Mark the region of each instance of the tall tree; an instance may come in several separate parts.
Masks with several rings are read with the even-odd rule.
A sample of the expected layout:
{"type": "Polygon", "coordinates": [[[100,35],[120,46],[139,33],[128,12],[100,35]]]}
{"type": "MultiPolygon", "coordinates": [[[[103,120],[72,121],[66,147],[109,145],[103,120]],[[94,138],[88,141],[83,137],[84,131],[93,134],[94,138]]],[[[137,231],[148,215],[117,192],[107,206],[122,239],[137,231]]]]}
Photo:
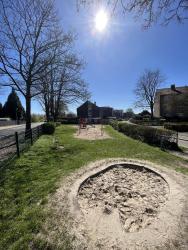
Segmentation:
{"type": "Polygon", "coordinates": [[[3,113],[4,117],[8,117],[14,120],[17,120],[24,119],[25,115],[25,111],[23,107],[19,98],[14,89],[12,89],[12,91],[9,95],[6,102],[5,103],[3,107],[3,113]]]}
{"type": "Polygon", "coordinates": [[[179,22],[182,22],[188,19],[188,0],[159,0],[161,1],[155,0],[104,0],[100,1],[96,0],[77,0],[78,8],[80,5],[84,5],[88,4],[90,5],[97,4],[101,3],[99,4],[105,5],[105,3],[113,15],[116,10],[122,9],[124,13],[129,12],[134,12],[136,18],[140,16],[143,16],[144,20],[144,26],[147,27],[151,25],[153,23],[159,20],[163,24],[167,24],[172,21],[175,20],[179,22]]]}
{"type": "Polygon", "coordinates": [[[11,86],[15,88],[15,90],[20,92],[25,97],[26,105],[26,130],[31,128],[31,99],[40,93],[38,91],[39,77],[38,79],[39,73],[46,69],[53,59],[50,55],[52,55],[51,50],[59,44],[62,37],[57,18],[56,19],[57,14],[54,8],[53,0],[0,0],[0,75],[4,78],[2,82],[4,86],[11,86]]]}
{"type": "Polygon", "coordinates": [[[3,117],[3,106],[1,102],[0,105],[0,118],[3,117]]]}
{"type": "Polygon", "coordinates": [[[159,70],[153,70],[155,71],[149,70],[145,70],[145,71],[141,77],[139,79],[136,87],[135,92],[137,99],[135,103],[135,106],[138,107],[146,108],[150,108],[151,114],[151,118],[153,118],[153,114],[154,102],[155,94],[157,89],[160,85],[160,84],[164,82],[165,78],[164,77],[159,70]]]}
{"type": "Polygon", "coordinates": [[[81,73],[84,66],[84,62],[77,57],[76,55],[71,52],[71,47],[65,51],[67,52],[63,56],[59,57],[59,50],[55,56],[56,60],[53,61],[49,67],[48,73],[44,74],[41,78],[40,88],[41,94],[37,97],[42,106],[46,114],[47,121],[51,119],[55,120],[59,117],[62,107],[66,107],[66,105],[77,101],[80,99],[84,100],[88,99],[89,95],[87,88],[87,84],[82,80],[81,73]]]}

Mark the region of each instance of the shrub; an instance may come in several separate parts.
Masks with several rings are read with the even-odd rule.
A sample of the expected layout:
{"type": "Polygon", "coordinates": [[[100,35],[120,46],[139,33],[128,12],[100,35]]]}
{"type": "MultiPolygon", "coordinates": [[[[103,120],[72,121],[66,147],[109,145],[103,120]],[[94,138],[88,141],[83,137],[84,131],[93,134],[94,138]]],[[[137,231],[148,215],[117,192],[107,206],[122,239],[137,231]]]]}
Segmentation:
{"type": "Polygon", "coordinates": [[[55,123],[57,128],[59,126],[61,125],[61,122],[57,122],[55,123]]]}
{"type": "Polygon", "coordinates": [[[44,123],[43,126],[43,133],[46,134],[53,134],[55,130],[55,123],[51,122],[46,122],[48,123],[44,123]]]}
{"type": "Polygon", "coordinates": [[[67,117],[65,118],[63,118],[60,120],[61,124],[78,124],[78,118],[76,117],[70,117],[72,118],[67,117]]]}
{"type": "Polygon", "coordinates": [[[188,123],[178,123],[180,124],[176,123],[177,124],[173,123],[165,123],[164,126],[164,128],[171,130],[173,130],[179,132],[188,132],[188,123]]]}
{"type": "Polygon", "coordinates": [[[44,115],[38,114],[31,114],[31,121],[34,122],[43,122],[44,120],[44,115]]]}
{"type": "Polygon", "coordinates": [[[117,120],[110,120],[109,124],[116,130],[119,130],[119,126],[118,128],[119,124],[117,120]]]}
{"type": "Polygon", "coordinates": [[[146,118],[145,117],[141,120],[136,119],[132,119],[128,120],[132,123],[140,125],[149,126],[162,126],[164,124],[165,120],[166,119],[158,119],[154,118],[156,119],[152,119],[146,118]]]}
{"type": "Polygon", "coordinates": [[[124,123],[119,123],[118,126],[118,130],[123,133],[135,139],[138,139],[146,143],[162,147],[167,148],[176,149],[178,148],[177,143],[177,135],[172,131],[168,130],[160,129],[144,126],[134,124],[124,123]]]}

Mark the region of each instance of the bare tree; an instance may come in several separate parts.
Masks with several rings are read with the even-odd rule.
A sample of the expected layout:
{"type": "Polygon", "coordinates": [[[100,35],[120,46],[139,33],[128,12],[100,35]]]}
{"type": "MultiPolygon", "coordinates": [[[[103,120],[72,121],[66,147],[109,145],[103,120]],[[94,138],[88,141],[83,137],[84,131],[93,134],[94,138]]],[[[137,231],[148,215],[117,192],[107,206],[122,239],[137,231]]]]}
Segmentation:
{"type": "Polygon", "coordinates": [[[42,106],[44,111],[45,111],[47,120],[54,119],[52,120],[56,121],[60,114],[62,108],[66,107],[70,103],[76,102],[81,99],[84,100],[89,98],[89,94],[87,88],[87,84],[82,80],[81,75],[82,70],[84,65],[83,61],[78,59],[76,55],[70,53],[70,47],[63,56],[59,56],[59,52],[55,55],[56,60],[53,61],[49,67],[48,73],[44,74],[41,78],[40,89],[41,87],[41,94],[37,98],[42,106]]]}
{"type": "Polygon", "coordinates": [[[144,27],[148,27],[153,23],[161,19],[161,23],[167,25],[170,21],[175,20],[179,22],[182,22],[188,19],[188,0],[159,0],[161,1],[155,0],[101,0],[103,1],[95,0],[77,0],[77,4],[79,8],[80,5],[88,5],[99,4],[99,3],[104,5],[105,4],[109,7],[112,14],[118,9],[122,9],[124,13],[127,12],[133,12],[135,13],[135,17],[143,16],[144,18],[144,27]]]}
{"type": "Polygon", "coordinates": [[[60,43],[61,35],[61,31],[59,28],[53,1],[51,0],[0,0],[0,75],[4,80],[0,82],[4,86],[12,86],[16,90],[22,93],[26,101],[26,130],[31,128],[31,99],[39,94],[38,88],[39,78],[38,79],[39,73],[45,70],[54,58],[49,56],[53,54],[49,52],[60,43]]]}
{"type": "Polygon", "coordinates": [[[135,106],[138,107],[146,108],[150,108],[151,112],[151,118],[153,118],[153,114],[154,102],[155,94],[157,89],[160,85],[165,79],[164,77],[159,70],[153,70],[155,71],[149,70],[145,70],[145,71],[141,77],[139,79],[136,87],[135,92],[137,99],[136,103],[135,101],[135,106]]]}

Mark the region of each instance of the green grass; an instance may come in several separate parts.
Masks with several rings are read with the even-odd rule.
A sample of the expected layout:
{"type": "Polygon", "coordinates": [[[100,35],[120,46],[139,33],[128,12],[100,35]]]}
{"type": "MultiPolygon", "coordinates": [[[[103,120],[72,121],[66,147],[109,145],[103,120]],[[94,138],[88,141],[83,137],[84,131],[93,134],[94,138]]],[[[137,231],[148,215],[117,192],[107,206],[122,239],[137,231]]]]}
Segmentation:
{"type": "MultiPolygon", "coordinates": [[[[47,216],[44,211],[44,207],[47,202],[48,195],[53,193],[57,189],[59,181],[65,176],[89,162],[110,157],[126,157],[147,160],[172,168],[185,174],[188,174],[188,169],[184,167],[180,167],[183,163],[185,166],[188,161],[184,161],[177,157],[164,152],[159,149],[129,138],[107,126],[106,130],[114,138],[103,140],[93,141],[81,140],[73,138],[73,134],[76,128],[66,126],[61,126],[56,129],[55,135],[51,136],[44,135],[31,147],[29,151],[24,153],[21,158],[14,161],[5,169],[0,171],[0,249],[29,249],[35,236],[39,231],[47,216]],[[57,150],[53,142],[54,136],[58,142],[56,144],[64,146],[64,150],[57,150]]],[[[40,246],[41,242],[37,242],[38,246],[34,249],[44,249],[44,245],[40,246]]]]}

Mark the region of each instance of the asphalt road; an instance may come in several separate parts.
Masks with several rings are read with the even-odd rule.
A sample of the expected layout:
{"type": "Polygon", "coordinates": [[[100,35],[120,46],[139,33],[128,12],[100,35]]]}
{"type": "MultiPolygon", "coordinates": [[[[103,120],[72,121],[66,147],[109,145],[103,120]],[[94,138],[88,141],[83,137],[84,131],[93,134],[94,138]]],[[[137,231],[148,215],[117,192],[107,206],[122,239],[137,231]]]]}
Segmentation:
{"type": "Polygon", "coordinates": [[[183,132],[179,132],[178,135],[178,145],[182,147],[188,148],[188,132],[184,132],[183,134],[183,132]]]}
{"type": "MultiPolygon", "coordinates": [[[[20,125],[10,126],[6,128],[6,127],[1,128],[0,126],[0,138],[6,136],[14,134],[16,132],[20,133],[21,132],[25,130],[25,124],[20,125]]],[[[38,123],[32,123],[31,126],[33,128],[38,126],[44,123],[42,122],[38,123]]]]}

